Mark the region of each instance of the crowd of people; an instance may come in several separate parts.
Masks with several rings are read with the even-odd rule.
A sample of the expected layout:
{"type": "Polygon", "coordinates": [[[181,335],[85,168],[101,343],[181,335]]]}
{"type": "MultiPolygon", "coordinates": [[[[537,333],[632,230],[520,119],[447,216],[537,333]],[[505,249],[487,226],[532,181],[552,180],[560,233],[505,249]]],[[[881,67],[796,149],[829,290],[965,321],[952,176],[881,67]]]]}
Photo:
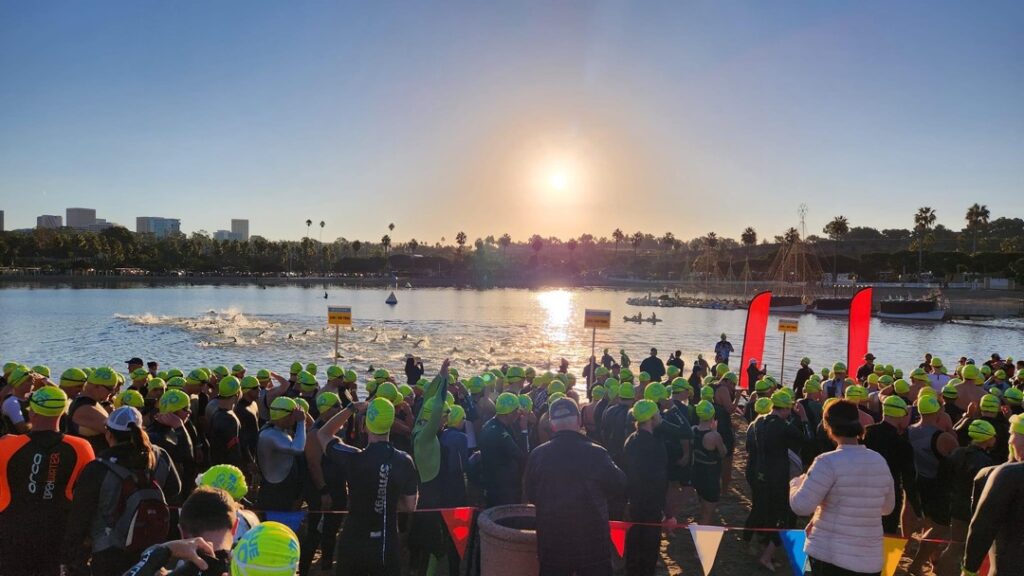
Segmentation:
{"type": "Polygon", "coordinates": [[[426,379],[422,363],[410,357],[404,380],[379,367],[362,376],[354,369],[294,362],[286,374],[242,366],[166,370],[132,357],[125,373],[108,367],[68,368],[58,375],[45,366],[4,363],[0,389],[0,575],[238,574],[291,575],[317,571],[356,575],[481,574],[477,538],[462,560],[438,509],[535,503],[540,574],[612,575],[615,571],[607,521],[629,520],[624,569],[629,576],[654,574],[662,535],[688,517],[705,526],[719,522],[715,508],[732,481],[734,453],[743,448],[752,506],[743,533],[760,565],[775,572],[781,544],[777,531],[807,525],[807,551],[813,575],[880,574],[883,534],[924,537],[911,562],[909,574],[975,574],[990,551],[996,573],[1011,574],[1024,564],[1024,417],[1024,364],[995,354],[982,365],[963,357],[951,369],[930,354],[906,373],[869,355],[853,375],[841,361],[817,372],[805,357],[793,383],[778,382],[754,360],[744,367],[752,385],[743,391],[728,359],[732,349],[723,333],[713,366],[699,356],[688,370],[678,350],[664,363],[653,348],[634,374],[627,352],[587,359],[578,381],[565,360],[553,372],[513,365],[469,375],[443,361],[433,379],[426,379]]]}

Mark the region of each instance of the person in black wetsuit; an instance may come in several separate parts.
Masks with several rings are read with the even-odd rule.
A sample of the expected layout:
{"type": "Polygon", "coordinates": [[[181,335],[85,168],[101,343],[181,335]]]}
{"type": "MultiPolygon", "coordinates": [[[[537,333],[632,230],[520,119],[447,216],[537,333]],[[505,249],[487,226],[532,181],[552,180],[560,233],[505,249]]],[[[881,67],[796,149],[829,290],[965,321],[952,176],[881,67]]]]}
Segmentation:
{"type": "Polygon", "coordinates": [[[634,387],[627,381],[619,384],[618,393],[619,403],[609,406],[604,412],[601,419],[601,435],[603,444],[617,465],[623,466],[622,455],[624,443],[632,428],[629,412],[633,404],[635,397],[634,387]]]}
{"type": "Polygon", "coordinates": [[[230,464],[244,470],[250,465],[243,457],[240,440],[241,422],[233,409],[240,395],[240,382],[235,376],[226,376],[218,381],[218,395],[216,399],[216,409],[207,424],[208,438],[210,446],[210,465],[230,464]]]}
{"type": "MultiPolygon", "coordinates": [[[[809,436],[806,426],[806,416],[799,404],[794,405],[793,398],[788,391],[778,390],[771,397],[773,409],[771,413],[754,421],[748,430],[746,449],[749,458],[748,467],[753,467],[752,505],[750,525],[755,528],[786,529],[792,528],[793,515],[789,507],[790,452],[799,454],[802,445],[809,436]],[[796,426],[788,420],[794,411],[801,424],[796,426]]],[[[772,560],[775,549],[782,544],[777,532],[761,533],[761,541],[766,545],[758,562],[771,571],[775,570],[772,560]]]]}
{"type": "Polygon", "coordinates": [[[44,534],[63,534],[71,507],[73,490],[83,468],[94,459],[92,447],[83,439],[58,432],[58,423],[66,409],[67,395],[56,386],[43,386],[29,397],[29,433],[22,435],[7,435],[0,438],[0,550],[0,571],[7,576],[54,576],[60,573],[60,558],[53,553],[52,542],[44,534]],[[45,470],[40,470],[40,462],[45,463],[45,470]]]}
{"type": "Polygon", "coordinates": [[[655,429],[655,435],[665,444],[667,461],[667,476],[669,483],[666,492],[667,507],[672,510],[678,510],[682,508],[686,492],[691,487],[693,430],[689,417],[689,409],[684,405],[677,405],[668,389],[676,382],[681,386],[689,386],[684,378],[678,377],[667,387],[657,383],[648,386],[647,393],[658,404],[661,415],[661,422],[655,429]],[[657,400],[652,396],[658,396],[657,400]]]}
{"type": "Polygon", "coordinates": [[[728,451],[717,429],[716,416],[716,406],[707,400],[703,400],[694,406],[694,414],[699,423],[694,428],[692,482],[700,500],[700,511],[698,523],[704,525],[710,525],[717,504],[720,499],[722,461],[728,451]]]}
{"type": "Polygon", "coordinates": [[[251,485],[255,485],[258,478],[259,471],[256,465],[256,454],[259,429],[259,418],[257,401],[260,393],[260,383],[256,376],[245,376],[240,382],[241,396],[235,404],[233,411],[239,422],[239,446],[245,466],[240,468],[245,473],[246,481],[251,485]]]}
{"type": "Polygon", "coordinates": [[[910,424],[909,408],[902,398],[888,395],[882,403],[883,420],[866,428],[863,443],[867,448],[880,454],[886,461],[893,479],[896,502],[893,511],[882,519],[883,530],[886,534],[903,537],[904,531],[901,526],[901,518],[905,493],[908,504],[918,518],[922,515],[921,507],[916,486],[916,470],[914,464],[913,448],[907,439],[906,431],[910,424]]]}
{"type": "MultiPolygon", "coordinates": [[[[147,430],[151,442],[168,453],[179,477],[188,480],[196,478],[199,471],[194,458],[192,439],[185,425],[191,414],[189,399],[185,393],[176,389],[170,389],[162,396],[158,406],[158,412],[147,430]]],[[[179,505],[191,492],[193,483],[186,480],[179,495],[167,497],[169,505],[179,505]]]]}
{"type": "MultiPolygon", "coordinates": [[[[627,478],[627,521],[642,523],[661,523],[665,517],[670,529],[675,523],[674,512],[666,509],[666,495],[668,484],[668,457],[664,442],[655,436],[654,431],[662,421],[657,403],[645,399],[637,402],[630,412],[637,429],[626,440],[623,450],[624,471],[627,478]]],[[[661,527],[634,525],[628,531],[626,539],[626,562],[628,576],[653,576],[658,560],[661,527]]]]}
{"type": "Polygon", "coordinates": [[[481,458],[481,479],[486,495],[487,507],[520,503],[522,499],[522,476],[528,454],[526,447],[528,433],[518,397],[512,393],[506,392],[499,395],[495,404],[496,415],[485,424],[478,438],[481,458]]]}
{"type": "MultiPolygon", "coordinates": [[[[323,459],[323,450],[317,432],[335,415],[342,410],[340,397],[333,391],[323,391],[316,398],[319,416],[313,423],[304,447],[303,496],[308,505],[309,514],[305,523],[305,531],[301,536],[301,550],[299,574],[304,575],[308,573],[314,556],[319,549],[322,553],[319,564],[320,570],[324,572],[331,570],[333,566],[337,532],[341,525],[341,514],[324,514],[323,511],[344,511],[348,500],[344,488],[344,471],[329,470],[323,459]]],[[[335,437],[343,438],[342,430],[335,437]]]]}
{"type": "Polygon", "coordinates": [[[349,497],[349,514],[345,517],[343,529],[338,541],[337,574],[397,576],[401,573],[400,545],[396,513],[415,511],[417,499],[417,473],[411,457],[393,447],[388,439],[394,416],[394,407],[384,398],[376,398],[368,403],[352,403],[324,424],[317,433],[329,469],[343,471],[349,497]],[[346,444],[335,436],[355,413],[365,413],[364,425],[368,436],[368,446],[362,450],[346,444]]]}
{"type": "Polygon", "coordinates": [[[814,370],[810,368],[811,359],[807,357],[803,357],[800,362],[800,368],[797,372],[793,384],[793,389],[796,399],[800,399],[803,398],[803,389],[806,382],[811,376],[815,374],[814,370]]]}

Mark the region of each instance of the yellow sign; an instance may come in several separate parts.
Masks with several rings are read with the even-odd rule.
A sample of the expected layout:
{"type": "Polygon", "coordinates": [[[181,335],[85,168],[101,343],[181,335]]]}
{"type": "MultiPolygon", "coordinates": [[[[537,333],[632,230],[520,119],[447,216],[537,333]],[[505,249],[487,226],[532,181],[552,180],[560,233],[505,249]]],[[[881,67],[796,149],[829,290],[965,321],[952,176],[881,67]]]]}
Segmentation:
{"type": "Polygon", "coordinates": [[[584,324],[585,328],[600,329],[610,329],[611,311],[607,310],[585,309],[585,320],[584,324]]]}
{"type": "Polygon", "coordinates": [[[799,322],[798,320],[792,320],[780,319],[778,322],[778,332],[796,333],[798,332],[799,322]]]}
{"type": "Polygon", "coordinates": [[[351,307],[340,307],[328,306],[328,325],[343,325],[348,326],[352,324],[352,316],[351,307]]]}

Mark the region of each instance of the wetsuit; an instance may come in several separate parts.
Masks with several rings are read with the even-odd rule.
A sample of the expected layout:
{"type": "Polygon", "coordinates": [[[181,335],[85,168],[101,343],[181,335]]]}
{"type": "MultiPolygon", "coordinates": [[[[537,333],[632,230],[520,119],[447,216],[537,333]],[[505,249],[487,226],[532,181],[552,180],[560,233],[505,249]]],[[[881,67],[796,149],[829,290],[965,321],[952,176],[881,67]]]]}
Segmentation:
{"type": "MultiPolygon", "coordinates": [[[[734,456],[736,438],[731,419],[731,409],[714,402],[715,411],[715,415],[717,423],[717,430],[721,436],[727,451],[726,458],[734,456]]],[[[730,395],[730,401],[735,401],[735,391],[731,389],[726,388],[730,395]]],[[[717,395],[717,390],[722,385],[716,384],[711,386],[717,395]]]]}
{"type": "Polygon", "coordinates": [[[605,410],[601,422],[601,432],[602,442],[616,464],[622,466],[622,454],[625,441],[632,428],[631,418],[628,405],[618,404],[609,407],[605,410]]]}
{"type": "MultiPolygon", "coordinates": [[[[413,454],[419,478],[419,496],[417,508],[421,510],[445,507],[446,494],[451,490],[457,490],[457,486],[448,486],[447,481],[454,481],[449,470],[455,463],[449,462],[449,452],[443,449],[438,436],[448,388],[448,378],[438,375],[426,388],[420,411],[416,419],[411,439],[415,449],[413,454]]],[[[419,513],[414,517],[409,542],[420,557],[413,562],[427,574],[433,574],[440,566],[441,560],[446,556],[450,544],[446,527],[440,513],[419,513]]],[[[464,482],[462,488],[463,495],[465,490],[464,482]]]]}
{"type": "Polygon", "coordinates": [[[803,387],[807,380],[814,374],[814,370],[806,366],[801,366],[796,375],[793,384],[793,389],[795,398],[799,399],[803,398],[803,387]]]}
{"type": "Polygon", "coordinates": [[[994,564],[988,573],[992,576],[1008,576],[1020,573],[1021,566],[1024,566],[1024,530],[1020,530],[1020,519],[1024,517],[1024,463],[1016,462],[983,469],[976,478],[976,489],[975,508],[968,535],[963,563],[967,570],[977,572],[990,548],[994,548],[994,564]]]}
{"type": "MultiPolygon", "coordinates": [[[[748,430],[746,449],[749,457],[748,468],[753,468],[752,503],[749,525],[756,528],[791,528],[792,514],[789,507],[790,451],[798,454],[806,437],[804,430],[774,413],[755,420],[748,430]]],[[[769,542],[782,546],[777,532],[762,533],[762,541],[769,542]]]]}
{"type": "MultiPolygon", "coordinates": [[[[646,430],[638,429],[626,440],[623,450],[624,471],[627,478],[628,520],[633,522],[660,523],[665,505],[665,497],[668,485],[668,457],[664,442],[646,430]]],[[[631,576],[653,576],[659,555],[660,528],[651,526],[633,526],[627,533],[626,550],[627,573],[631,576]]]]}
{"type": "Polygon", "coordinates": [[[950,493],[949,498],[951,518],[969,524],[971,517],[971,502],[974,486],[974,481],[978,473],[984,468],[995,465],[991,456],[984,450],[976,445],[957,448],[950,456],[946,462],[950,469],[950,493]]]}
{"type": "Polygon", "coordinates": [[[95,434],[86,435],[82,429],[74,422],[73,418],[76,411],[86,406],[98,406],[99,402],[85,395],[78,395],[71,403],[67,415],[63,418],[67,423],[67,432],[72,435],[84,438],[90,444],[93,449],[94,454],[98,454],[110,447],[109,446],[102,431],[93,431],[95,434]]]}
{"type": "Polygon", "coordinates": [[[593,412],[593,422],[592,431],[589,427],[586,431],[586,434],[592,441],[601,444],[601,427],[603,416],[609,405],[608,397],[601,398],[595,405],[593,412]]]}
{"type": "MultiPolygon", "coordinates": [[[[302,494],[302,485],[301,462],[299,458],[303,455],[306,435],[304,423],[300,422],[295,428],[294,436],[272,425],[265,426],[259,434],[257,450],[257,460],[263,477],[258,494],[258,505],[261,510],[279,512],[295,510],[302,494]]],[[[273,519],[268,513],[268,519],[273,519]]]]}
{"type": "Polygon", "coordinates": [[[942,459],[936,448],[937,439],[942,432],[936,425],[923,424],[908,428],[908,438],[913,450],[917,479],[917,485],[924,515],[938,525],[946,526],[950,525],[950,511],[948,497],[949,491],[947,475],[941,467],[942,459]]]}
{"type": "MultiPolygon", "coordinates": [[[[234,413],[238,419],[240,427],[238,435],[240,451],[244,462],[251,463],[256,461],[257,444],[259,433],[259,426],[258,413],[255,402],[242,398],[235,404],[234,413]]],[[[247,482],[251,485],[255,484],[252,479],[248,469],[243,467],[242,469],[246,476],[247,482]]]]}
{"type": "Polygon", "coordinates": [[[695,425],[692,430],[694,434],[693,447],[693,470],[692,483],[699,497],[706,502],[716,503],[720,500],[722,458],[716,449],[709,450],[704,447],[703,439],[711,430],[701,430],[695,425]]]}
{"type": "Polygon", "coordinates": [[[757,400],[763,397],[768,397],[768,394],[758,393],[753,393],[748,400],[743,412],[744,419],[749,423],[753,422],[758,416],[755,410],[755,405],[757,400]]]}
{"type": "Polygon", "coordinates": [[[917,491],[916,474],[914,463],[913,449],[905,434],[900,434],[894,425],[884,421],[867,427],[863,442],[866,447],[880,454],[886,461],[893,479],[896,502],[893,511],[882,519],[885,534],[901,535],[900,527],[902,506],[904,492],[916,515],[921,516],[921,506],[917,491]]]}
{"type": "Polygon", "coordinates": [[[240,431],[241,425],[238,417],[233,410],[226,410],[219,407],[207,423],[207,430],[210,447],[210,465],[231,464],[245,471],[248,467],[248,463],[243,457],[240,442],[240,431]]]}
{"type": "MultiPolygon", "coordinates": [[[[823,407],[821,402],[805,397],[797,401],[802,407],[807,419],[807,427],[809,431],[816,431],[822,420],[823,412],[823,407]]],[[[808,441],[804,442],[801,448],[800,455],[805,471],[819,454],[817,442],[813,435],[808,441]]]]}
{"type": "Polygon", "coordinates": [[[520,503],[522,499],[522,491],[521,482],[527,456],[525,435],[503,424],[497,416],[485,423],[478,440],[481,456],[481,480],[486,493],[487,507],[520,503]]]}
{"type": "Polygon", "coordinates": [[[62,535],[70,511],[74,487],[83,468],[95,458],[91,446],[84,439],[50,431],[30,432],[24,435],[10,435],[0,438],[0,571],[6,576],[20,576],[53,575],[59,573],[60,559],[54,552],[53,543],[45,534],[62,535]]]}
{"type": "Polygon", "coordinates": [[[662,412],[662,423],[655,430],[655,435],[664,442],[666,450],[668,480],[686,486],[691,483],[691,461],[681,461],[684,456],[684,445],[693,442],[693,431],[685,410],[675,403],[672,408],[662,412]]]}
{"type": "Polygon", "coordinates": [[[165,495],[169,504],[180,505],[194,489],[194,480],[199,472],[194,457],[192,440],[185,427],[172,428],[155,420],[147,430],[151,443],[167,452],[175,468],[177,475],[185,480],[179,495],[171,496],[165,495]]]}
{"type": "Polygon", "coordinates": [[[964,415],[965,411],[956,405],[955,401],[946,401],[943,405],[943,409],[950,417],[951,422],[955,423],[959,422],[964,415]]]}
{"type": "Polygon", "coordinates": [[[400,573],[400,546],[396,515],[399,497],[417,494],[417,472],[409,455],[396,449],[388,442],[373,442],[364,450],[349,446],[335,439],[326,446],[324,458],[330,470],[340,471],[346,479],[350,505],[337,546],[337,574],[396,576],[400,573]]]}

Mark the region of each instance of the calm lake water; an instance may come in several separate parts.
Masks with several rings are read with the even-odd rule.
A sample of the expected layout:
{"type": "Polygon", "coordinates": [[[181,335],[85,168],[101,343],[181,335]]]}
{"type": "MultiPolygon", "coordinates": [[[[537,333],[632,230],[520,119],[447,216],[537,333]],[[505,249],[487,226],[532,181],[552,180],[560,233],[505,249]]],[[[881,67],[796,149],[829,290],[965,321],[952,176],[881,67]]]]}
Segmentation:
{"type": "MultiPolygon", "coordinates": [[[[656,325],[623,323],[622,317],[641,311],[648,317],[653,309],[628,306],[625,299],[640,292],[603,290],[485,290],[427,289],[399,290],[397,306],[385,305],[387,290],[330,288],[327,301],[323,289],[296,287],[203,287],[127,288],[123,289],[20,288],[0,289],[0,357],[30,364],[46,364],[58,373],[68,366],[107,365],[123,369],[123,361],[132,356],[158,360],[164,368],[241,363],[253,369],[266,367],[283,373],[294,360],[329,365],[334,345],[334,329],[326,327],[326,305],[352,305],[355,326],[340,333],[340,363],[363,372],[371,365],[401,372],[406,352],[422,356],[430,372],[447,355],[463,373],[472,373],[507,362],[546,368],[565,356],[578,375],[590,353],[591,333],[583,328],[584,308],[612,309],[612,329],[597,332],[597,350],[625,348],[637,365],[654,345],[665,359],[672,350],[680,349],[688,367],[699,352],[713,360],[713,347],[721,332],[726,332],[740,355],[746,312],[680,308],[656,310],[665,321],[656,325]]],[[[1024,358],[1024,329],[1017,321],[965,324],[902,323],[873,320],[870,349],[882,361],[906,369],[914,367],[927,350],[950,363],[963,354],[980,360],[995,352],[1024,358]]],[[[798,334],[788,336],[786,355],[786,380],[792,379],[800,357],[808,355],[816,369],[846,357],[846,320],[802,315],[798,334]]],[[[765,356],[770,372],[779,376],[782,338],[771,318],[765,356]]]]}

